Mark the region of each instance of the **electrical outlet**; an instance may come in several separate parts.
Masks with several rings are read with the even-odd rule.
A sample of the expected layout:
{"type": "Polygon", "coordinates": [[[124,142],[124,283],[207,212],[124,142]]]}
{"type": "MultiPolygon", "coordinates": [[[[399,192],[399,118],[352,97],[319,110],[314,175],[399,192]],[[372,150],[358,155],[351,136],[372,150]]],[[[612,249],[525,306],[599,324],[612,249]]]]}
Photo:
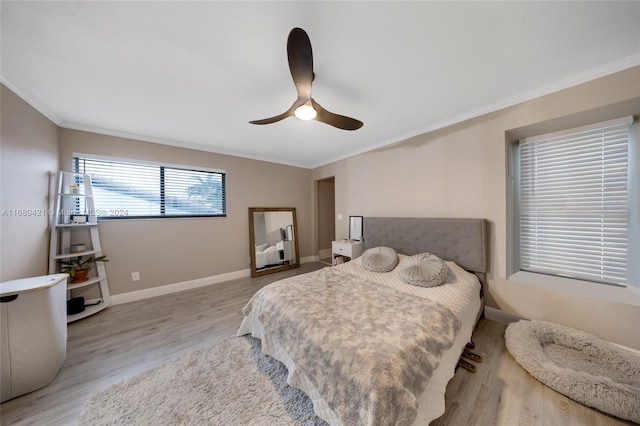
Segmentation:
{"type": "Polygon", "coordinates": [[[140,279],[140,274],[137,270],[136,272],[132,272],[131,277],[132,277],[132,281],[139,281],[140,279]]]}

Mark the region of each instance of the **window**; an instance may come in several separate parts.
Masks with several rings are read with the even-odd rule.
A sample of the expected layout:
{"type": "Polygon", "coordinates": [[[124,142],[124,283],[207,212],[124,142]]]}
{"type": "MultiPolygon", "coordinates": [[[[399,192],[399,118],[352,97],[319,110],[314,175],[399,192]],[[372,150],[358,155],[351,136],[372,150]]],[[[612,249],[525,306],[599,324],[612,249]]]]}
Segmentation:
{"type": "Polygon", "coordinates": [[[515,246],[519,251],[519,270],[617,285],[627,285],[629,230],[629,125],[633,122],[631,117],[520,140],[518,148],[518,176],[516,176],[518,241],[515,246]]]}
{"type": "Polygon", "coordinates": [[[80,155],[75,155],[73,159],[74,172],[86,173],[92,175],[93,190],[97,217],[102,218],[134,218],[226,216],[226,202],[225,175],[224,171],[195,170],[185,167],[145,163],[140,163],[80,155]]]}

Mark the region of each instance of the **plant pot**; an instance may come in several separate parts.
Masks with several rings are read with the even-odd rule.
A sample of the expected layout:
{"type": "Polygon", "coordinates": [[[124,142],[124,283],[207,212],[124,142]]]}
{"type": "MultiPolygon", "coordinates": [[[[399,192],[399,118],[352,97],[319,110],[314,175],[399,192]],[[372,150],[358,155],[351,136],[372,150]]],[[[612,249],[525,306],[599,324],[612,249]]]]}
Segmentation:
{"type": "Polygon", "coordinates": [[[78,283],[83,282],[88,280],[89,269],[80,269],[75,271],[75,274],[71,281],[71,283],[78,283]]]}

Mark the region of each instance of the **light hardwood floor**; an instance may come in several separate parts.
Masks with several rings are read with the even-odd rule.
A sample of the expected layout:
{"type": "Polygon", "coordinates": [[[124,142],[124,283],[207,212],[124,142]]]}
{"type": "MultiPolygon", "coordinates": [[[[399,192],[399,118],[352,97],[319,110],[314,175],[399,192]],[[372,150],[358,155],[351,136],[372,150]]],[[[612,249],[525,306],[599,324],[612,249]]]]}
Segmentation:
{"type": "MultiPolygon", "coordinates": [[[[327,266],[320,263],[309,263],[295,269],[256,278],[242,278],[206,287],[110,307],[100,313],[69,325],[68,332],[67,358],[59,374],[49,386],[0,405],[0,425],[75,425],[85,403],[93,392],[132,375],[234,334],[242,318],[241,308],[258,289],[278,279],[318,269],[327,266]]],[[[485,358],[475,374],[459,369],[447,388],[446,413],[440,418],[430,424],[439,426],[494,425],[508,426],[515,425],[616,425],[629,424],[576,403],[542,385],[526,373],[505,350],[503,337],[505,325],[482,319],[474,334],[478,352],[485,358]]]]}

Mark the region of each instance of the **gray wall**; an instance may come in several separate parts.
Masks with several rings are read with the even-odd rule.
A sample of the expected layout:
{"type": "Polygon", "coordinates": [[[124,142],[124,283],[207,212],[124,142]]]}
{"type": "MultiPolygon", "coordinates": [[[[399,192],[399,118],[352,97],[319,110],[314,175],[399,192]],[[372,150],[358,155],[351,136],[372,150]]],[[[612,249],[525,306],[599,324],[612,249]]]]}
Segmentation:
{"type": "Polygon", "coordinates": [[[308,194],[311,170],[236,157],[121,138],[68,129],[60,129],[60,164],[63,169],[70,169],[73,153],[83,153],[226,170],[227,218],[122,219],[101,221],[100,232],[104,252],[111,261],[106,265],[111,293],[118,294],[249,269],[249,254],[248,207],[296,207],[297,213],[300,257],[312,256],[312,215],[308,194]],[[132,282],[130,274],[134,271],[140,271],[141,281],[132,282]]]}
{"type": "Polygon", "coordinates": [[[640,334],[637,330],[640,307],[613,302],[582,294],[570,293],[514,282],[507,279],[508,238],[506,168],[506,152],[512,130],[545,122],[558,126],[576,123],[580,119],[605,120],[617,115],[640,114],[635,100],[640,97],[640,66],[628,70],[429,133],[389,146],[342,160],[313,170],[313,180],[335,176],[336,212],[343,215],[343,221],[336,220],[336,238],[348,237],[348,215],[417,217],[463,217],[486,218],[490,221],[490,270],[486,292],[487,305],[520,317],[555,321],[596,334],[604,338],[640,350],[640,334]]]}
{"type": "Polygon", "coordinates": [[[93,133],[60,128],[2,85],[1,170],[1,242],[0,277],[2,281],[46,274],[48,270],[50,189],[52,175],[57,169],[71,170],[71,157],[75,152],[196,166],[226,170],[228,214],[226,218],[196,218],[102,221],[100,229],[103,250],[110,260],[106,265],[112,295],[249,269],[248,207],[295,207],[297,211],[297,233],[301,257],[314,255],[315,245],[312,227],[314,222],[309,191],[311,170],[259,161],[102,135],[93,133]],[[140,271],[141,281],[131,282],[132,271],[140,271]],[[27,217],[22,211],[33,213],[27,217]]]}
{"type": "MultiPolygon", "coordinates": [[[[640,337],[636,326],[640,308],[593,297],[527,285],[507,279],[509,248],[507,206],[506,151],[516,129],[536,127],[537,123],[574,124],[569,118],[607,119],[608,114],[640,114],[634,109],[640,94],[640,67],[631,69],[373,151],[311,170],[65,129],[57,127],[2,86],[1,209],[46,209],[48,205],[49,172],[70,166],[72,152],[78,152],[225,169],[228,180],[228,218],[128,220],[102,222],[101,233],[105,252],[112,261],[107,265],[112,293],[116,294],[247,269],[249,265],[248,207],[296,207],[301,257],[315,255],[320,243],[313,228],[318,221],[315,181],[335,177],[335,211],[343,215],[343,221],[335,220],[336,238],[348,237],[348,215],[383,216],[481,217],[490,220],[491,265],[486,292],[487,305],[517,316],[560,322],[598,335],[613,342],[640,349],[640,337]],[[141,271],[142,280],[132,284],[130,276],[131,271],[141,271]]],[[[19,217],[3,215],[1,234],[2,263],[0,277],[5,280],[46,273],[48,245],[47,217],[19,217]]]]}
{"type": "Polygon", "coordinates": [[[317,181],[317,203],[318,243],[318,250],[330,250],[332,241],[335,239],[335,201],[334,178],[329,178],[317,181]]]}
{"type": "Polygon", "coordinates": [[[26,103],[3,85],[0,85],[1,118],[0,149],[0,208],[2,215],[0,222],[0,281],[43,275],[48,273],[49,231],[49,187],[51,174],[58,169],[58,155],[57,126],[26,103]]]}

